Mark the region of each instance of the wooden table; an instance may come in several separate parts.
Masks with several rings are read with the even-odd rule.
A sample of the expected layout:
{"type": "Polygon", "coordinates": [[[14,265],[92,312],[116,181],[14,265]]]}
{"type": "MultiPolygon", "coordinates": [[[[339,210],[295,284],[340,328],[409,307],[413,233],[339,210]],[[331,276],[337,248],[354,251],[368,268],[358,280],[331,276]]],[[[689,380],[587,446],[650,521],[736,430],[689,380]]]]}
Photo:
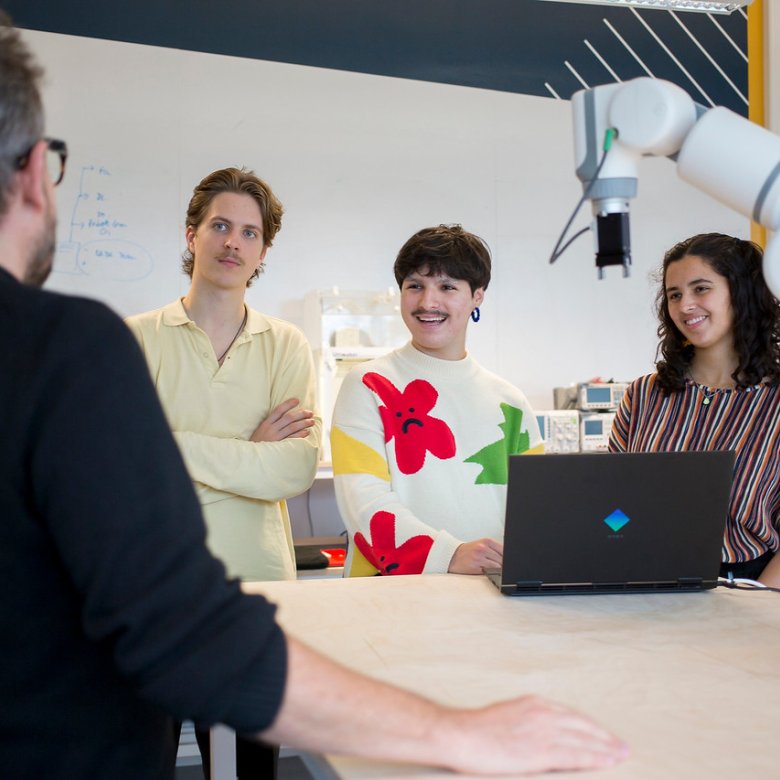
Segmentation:
{"type": "MultiPolygon", "coordinates": [[[[776,744],[780,702],[780,593],[718,589],[697,594],[604,595],[513,598],[501,596],[485,578],[453,575],[417,576],[245,584],[245,591],[264,594],[279,605],[278,619],[288,632],[349,667],[452,705],[474,706],[533,691],[585,711],[629,742],[633,756],[623,765],[598,774],[611,780],[780,778],[776,744]]],[[[342,778],[441,777],[441,771],[328,756],[328,764],[342,778]]],[[[560,773],[556,779],[583,777],[581,773],[560,773]]]]}

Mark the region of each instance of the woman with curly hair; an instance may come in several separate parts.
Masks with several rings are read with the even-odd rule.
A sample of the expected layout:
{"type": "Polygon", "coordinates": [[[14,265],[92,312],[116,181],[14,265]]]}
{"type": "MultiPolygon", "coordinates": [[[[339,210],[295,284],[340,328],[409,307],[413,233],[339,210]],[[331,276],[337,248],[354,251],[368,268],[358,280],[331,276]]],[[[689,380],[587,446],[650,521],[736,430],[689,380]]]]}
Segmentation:
{"type": "Polygon", "coordinates": [[[629,386],[615,419],[610,440],[610,450],[620,452],[702,450],[735,450],[736,460],[722,554],[721,576],[756,579],[767,585],[780,586],[780,556],[774,557],[780,543],[780,305],[766,286],[762,273],[762,250],[755,243],[716,233],[696,235],[675,245],[665,254],[657,300],[659,347],[655,373],[638,378],[629,386]]]}

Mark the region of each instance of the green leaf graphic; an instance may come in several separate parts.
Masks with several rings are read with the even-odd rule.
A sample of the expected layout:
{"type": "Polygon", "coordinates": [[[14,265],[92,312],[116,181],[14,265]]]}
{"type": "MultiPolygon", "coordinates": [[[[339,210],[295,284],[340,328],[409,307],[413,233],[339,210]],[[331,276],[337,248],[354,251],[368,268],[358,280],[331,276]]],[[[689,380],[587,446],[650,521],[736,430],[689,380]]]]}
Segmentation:
{"type": "Polygon", "coordinates": [[[522,430],[523,411],[506,403],[501,403],[500,406],[505,420],[497,426],[503,431],[503,438],[484,447],[464,461],[478,464],[482,467],[482,471],[475,480],[475,484],[506,484],[508,476],[508,455],[525,452],[529,447],[529,434],[522,430]]]}

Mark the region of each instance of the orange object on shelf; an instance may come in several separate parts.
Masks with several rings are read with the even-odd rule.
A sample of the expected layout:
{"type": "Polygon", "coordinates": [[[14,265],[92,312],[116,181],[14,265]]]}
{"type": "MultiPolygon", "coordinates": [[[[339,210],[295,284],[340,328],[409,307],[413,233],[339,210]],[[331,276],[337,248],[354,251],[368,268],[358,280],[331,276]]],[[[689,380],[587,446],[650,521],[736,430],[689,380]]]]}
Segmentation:
{"type": "Polygon", "coordinates": [[[321,549],[322,554],[328,558],[328,567],[335,567],[344,566],[346,554],[346,550],[342,548],[329,548],[327,549],[321,549]]]}

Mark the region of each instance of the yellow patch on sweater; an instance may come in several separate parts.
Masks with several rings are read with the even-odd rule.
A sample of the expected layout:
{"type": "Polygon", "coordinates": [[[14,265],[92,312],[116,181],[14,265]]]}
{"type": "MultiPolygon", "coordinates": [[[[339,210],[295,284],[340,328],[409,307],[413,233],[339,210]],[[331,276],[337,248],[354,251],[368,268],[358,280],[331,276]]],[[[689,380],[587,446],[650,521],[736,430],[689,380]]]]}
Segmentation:
{"type": "Polygon", "coordinates": [[[369,447],[335,427],[331,431],[331,444],[334,475],[355,474],[369,474],[390,483],[390,474],[386,463],[382,457],[369,447]]]}

